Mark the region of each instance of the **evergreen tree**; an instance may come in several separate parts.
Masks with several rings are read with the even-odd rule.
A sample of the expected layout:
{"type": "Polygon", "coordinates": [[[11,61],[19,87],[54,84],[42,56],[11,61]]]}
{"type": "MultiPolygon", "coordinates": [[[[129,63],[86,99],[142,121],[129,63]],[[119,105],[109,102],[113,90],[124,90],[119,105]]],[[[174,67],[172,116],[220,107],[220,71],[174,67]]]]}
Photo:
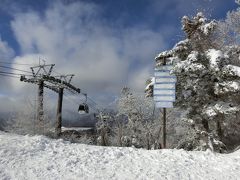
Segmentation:
{"type": "Polygon", "coordinates": [[[174,67],[173,72],[177,77],[176,93],[177,93],[175,106],[180,108],[185,111],[185,118],[183,118],[189,125],[192,129],[187,137],[183,139],[179,147],[190,149],[203,149],[210,148],[221,152],[225,147],[224,143],[230,147],[231,146],[229,134],[230,133],[229,128],[235,124],[235,129],[240,129],[239,123],[240,103],[240,68],[237,63],[234,63],[230,58],[238,55],[238,61],[239,59],[239,46],[225,47],[226,51],[222,51],[222,49],[217,42],[216,37],[216,32],[218,28],[218,24],[215,20],[211,21],[207,20],[202,13],[198,13],[195,17],[191,19],[186,16],[183,17],[182,22],[182,28],[186,34],[187,39],[177,43],[173,49],[160,53],[156,58],[156,66],[159,66],[163,64],[163,59],[167,59],[167,64],[173,64],[174,67]]]}

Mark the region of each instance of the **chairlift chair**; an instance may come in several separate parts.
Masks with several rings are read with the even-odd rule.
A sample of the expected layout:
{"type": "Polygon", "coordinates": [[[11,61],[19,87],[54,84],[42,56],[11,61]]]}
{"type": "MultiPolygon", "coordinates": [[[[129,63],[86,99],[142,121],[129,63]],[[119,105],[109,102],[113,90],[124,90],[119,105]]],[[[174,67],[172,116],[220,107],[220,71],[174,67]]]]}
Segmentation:
{"type": "Polygon", "coordinates": [[[85,103],[83,103],[79,105],[78,111],[80,114],[85,113],[89,113],[89,108],[87,104],[85,103]]]}
{"type": "Polygon", "coordinates": [[[79,105],[78,112],[81,114],[89,113],[89,107],[86,102],[87,100],[87,96],[88,95],[84,94],[86,98],[85,102],[79,105]]]}

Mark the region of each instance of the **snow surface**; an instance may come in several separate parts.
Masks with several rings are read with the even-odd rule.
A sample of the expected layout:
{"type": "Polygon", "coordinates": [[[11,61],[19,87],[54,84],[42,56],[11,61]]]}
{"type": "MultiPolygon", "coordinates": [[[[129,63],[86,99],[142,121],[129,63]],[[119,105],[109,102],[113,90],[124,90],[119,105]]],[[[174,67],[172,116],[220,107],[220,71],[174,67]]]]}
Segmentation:
{"type": "Polygon", "coordinates": [[[0,179],[16,179],[21,180],[30,179],[39,179],[45,180],[54,179],[117,179],[171,179],[178,180],[191,179],[195,180],[200,179],[229,179],[239,179],[240,175],[240,150],[230,154],[215,154],[209,151],[203,152],[189,152],[182,150],[146,150],[131,148],[107,147],[102,147],[79,144],[73,144],[59,140],[55,140],[49,139],[43,136],[23,136],[4,133],[0,131],[0,179]]]}

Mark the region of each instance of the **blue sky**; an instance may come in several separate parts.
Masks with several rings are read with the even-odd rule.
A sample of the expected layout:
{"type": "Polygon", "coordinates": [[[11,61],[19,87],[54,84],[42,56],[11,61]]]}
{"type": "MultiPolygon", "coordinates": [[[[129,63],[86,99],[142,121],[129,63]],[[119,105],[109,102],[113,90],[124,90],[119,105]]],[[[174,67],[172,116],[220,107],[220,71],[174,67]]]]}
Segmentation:
{"type": "MultiPolygon", "coordinates": [[[[5,61],[17,63],[38,63],[39,57],[46,59],[48,63],[56,63],[55,70],[63,74],[72,73],[76,74],[73,83],[82,89],[99,102],[105,104],[111,102],[119,93],[122,86],[128,86],[138,92],[143,92],[145,80],[152,75],[154,63],[154,58],[156,54],[164,50],[169,49],[180,40],[185,38],[181,30],[181,17],[185,15],[193,16],[199,11],[203,11],[208,18],[221,19],[225,17],[227,12],[237,8],[237,4],[232,0],[117,0],[81,0],[77,1],[73,0],[57,0],[53,1],[47,0],[1,0],[0,7],[0,58],[5,61]]],[[[0,97],[16,97],[20,94],[35,94],[28,84],[20,83],[17,79],[11,80],[6,78],[0,77],[0,97]]]]}
{"type": "MultiPolygon", "coordinates": [[[[152,30],[157,31],[162,28],[166,29],[169,25],[174,28],[171,32],[165,32],[169,41],[168,47],[170,47],[179,39],[178,35],[182,35],[180,28],[181,28],[180,18],[184,15],[192,15],[199,11],[203,11],[209,17],[217,19],[221,19],[225,17],[227,11],[232,10],[237,8],[237,4],[232,0],[122,0],[118,1],[106,0],[82,0],[82,2],[91,3],[95,4],[101,8],[101,16],[102,20],[109,25],[114,27],[127,28],[134,26],[146,26],[152,30]]],[[[13,20],[16,12],[36,11],[43,14],[48,7],[53,5],[57,1],[41,0],[20,0],[16,1],[12,0],[1,0],[0,11],[0,22],[1,24],[0,29],[2,40],[7,41],[11,47],[15,50],[16,54],[20,53],[19,45],[15,38],[11,28],[10,22],[13,20]]],[[[78,2],[73,0],[63,0],[62,3],[67,4],[78,2]]]]}

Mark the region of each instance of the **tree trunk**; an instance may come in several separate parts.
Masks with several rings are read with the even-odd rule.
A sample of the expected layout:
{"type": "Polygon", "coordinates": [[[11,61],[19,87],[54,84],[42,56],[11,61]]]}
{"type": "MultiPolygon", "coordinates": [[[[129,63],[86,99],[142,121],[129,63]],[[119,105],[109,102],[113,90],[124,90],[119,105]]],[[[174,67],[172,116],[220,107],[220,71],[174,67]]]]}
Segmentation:
{"type": "Polygon", "coordinates": [[[223,115],[219,115],[218,119],[217,120],[217,133],[220,141],[222,141],[223,137],[223,131],[221,126],[221,122],[223,118],[223,115]]]}
{"type": "Polygon", "coordinates": [[[123,128],[121,123],[119,123],[118,126],[118,144],[121,148],[122,146],[122,138],[123,132],[123,128]]]}

